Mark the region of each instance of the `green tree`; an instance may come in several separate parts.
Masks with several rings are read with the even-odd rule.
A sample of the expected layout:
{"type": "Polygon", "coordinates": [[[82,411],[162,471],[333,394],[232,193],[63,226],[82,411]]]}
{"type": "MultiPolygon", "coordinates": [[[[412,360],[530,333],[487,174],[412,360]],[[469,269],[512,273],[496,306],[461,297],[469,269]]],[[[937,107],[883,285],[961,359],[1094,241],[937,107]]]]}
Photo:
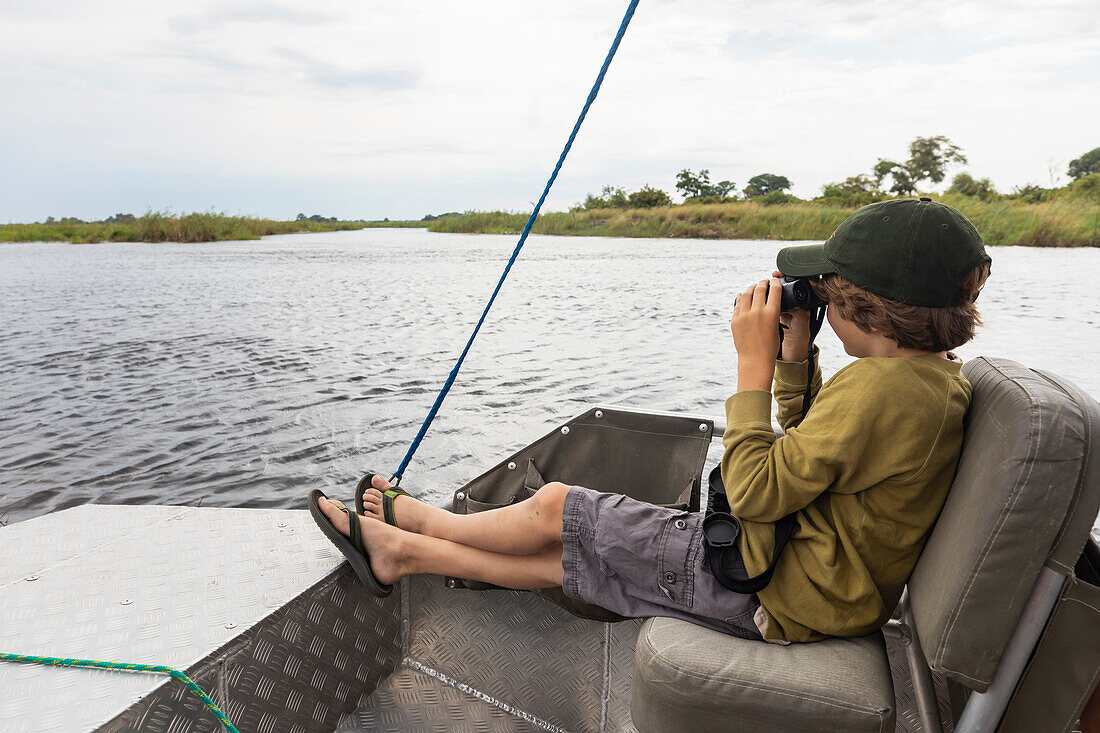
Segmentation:
{"type": "Polygon", "coordinates": [[[781,191],[773,191],[753,199],[753,201],[767,205],[774,205],[792,203],[796,203],[801,201],[798,197],[781,191]]]}
{"type": "Polygon", "coordinates": [[[1028,183],[1022,186],[1015,187],[1012,192],[1008,194],[1008,198],[1021,200],[1030,203],[1039,203],[1045,201],[1051,200],[1056,196],[1057,189],[1053,189],[1043,188],[1035,184],[1028,183]]]}
{"type": "Polygon", "coordinates": [[[877,192],[877,186],[875,181],[865,174],[861,174],[856,176],[851,176],[840,182],[828,183],[823,188],[823,196],[847,196],[877,192]]]}
{"type": "Polygon", "coordinates": [[[629,206],[627,194],[623,188],[606,185],[602,188],[600,196],[588,194],[584,202],[579,208],[586,210],[602,209],[607,208],[626,208],[629,206]]]}
{"type": "Polygon", "coordinates": [[[851,207],[858,207],[885,199],[886,195],[877,186],[874,180],[869,175],[861,174],[855,176],[851,176],[842,181],[830,183],[823,186],[821,197],[811,200],[815,203],[851,207]]]}
{"type": "Polygon", "coordinates": [[[946,192],[976,197],[983,201],[990,201],[997,197],[997,192],[989,178],[975,179],[968,173],[962,172],[953,177],[952,183],[946,192]]]}
{"type": "Polygon", "coordinates": [[[792,187],[793,184],[784,176],[768,173],[764,173],[750,178],[747,185],[744,190],[744,194],[749,198],[758,198],[774,192],[782,192],[792,187]]]}
{"type": "Polygon", "coordinates": [[[607,202],[608,206],[616,208],[624,208],[628,206],[627,194],[624,189],[620,187],[604,186],[602,190],[602,196],[607,202]]]}
{"type": "Polygon", "coordinates": [[[959,148],[943,135],[925,138],[918,137],[909,144],[909,159],[903,163],[880,158],[873,168],[873,174],[876,184],[881,186],[886,178],[891,178],[890,191],[899,195],[912,195],[921,181],[927,180],[933,183],[939,183],[944,180],[947,167],[953,164],[966,164],[968,161],[959,148]]]}
{"type": "Polygon", "coordinates": [[[1100,147],[1097,147],[1069,163],[1067,172],[1070,177],[1076,180],[1091,173],[1100,173],[1100,147]]]}
{"type": "Polygon", "coordinates": [[[1071,195],[1076,198],[1081,198],[1094,201],[1100,204],[1100,171],[1085,175],[1071,183],[1068,187],[1071,195]]]}
{"type": "Polygon", "coordinates": [[[944,136],[937,136],[928,138],[917,138],[909,145],[910,155],[907,166],[915,181],[928,180],[935,184],[942,182],[946,174],[946,168],[953,164],[966,165],[968,161],[961,149],[944,136]]]}
{"type": "Polygon", "coordinates": [[[877,185],[881,187],[887,178],[891,178],[890,192],[899,195],[912,195],[916,189],[916,184],[906,166],[895,162],[880,158],[873,168],[873,175],[877,185]]]}
{"type": "Polygon", "coordinates": [[[671,200],[667,193],[662,190],[651,187],[647,184],[638,191],[631,193],[628,198],[629,206],[633,208],[648,208],[671,205],[671,200]]]}
{"type": "Polygon", "coordinates": [[[683,169],[677,175],[675,188],[688,200],[705,197],[725,197],[735,189],[735,183],[726,179],[715,184],[710,182],[708,169],[701,169],[698,173],[694,173],[689,169],[683,169]]]}

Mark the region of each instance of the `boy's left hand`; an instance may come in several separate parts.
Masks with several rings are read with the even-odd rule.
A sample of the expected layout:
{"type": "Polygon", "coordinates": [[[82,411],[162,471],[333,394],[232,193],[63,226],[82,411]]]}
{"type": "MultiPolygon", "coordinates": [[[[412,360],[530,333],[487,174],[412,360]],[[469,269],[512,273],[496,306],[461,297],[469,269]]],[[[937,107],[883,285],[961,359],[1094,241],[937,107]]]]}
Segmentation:
{"type": "Polygon", "coordinates": [[[780,281],[774,277],[768,280],[762,280],[746,289],[736,300],[731,321],[731,328],[738,357],[738,391],[749,390],[770,390],[779,347],[780,281]]]}

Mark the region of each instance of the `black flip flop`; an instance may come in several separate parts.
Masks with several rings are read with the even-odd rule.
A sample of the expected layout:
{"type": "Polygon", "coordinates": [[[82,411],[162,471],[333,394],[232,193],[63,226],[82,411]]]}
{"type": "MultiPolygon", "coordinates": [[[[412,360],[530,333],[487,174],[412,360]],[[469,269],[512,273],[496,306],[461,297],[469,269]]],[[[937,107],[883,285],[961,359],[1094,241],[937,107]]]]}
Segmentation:
{"type": "Polygon", "coordinates": [[[371,571],[369,558],[362,546],[362,532],[357,513],[345,507],[340,508],[349,516],[350,537],[339,532],[320,508],[319,499],[328,497],[318,489],[313,489],[308,496],[308,505],[311,515],[327,538],[336,546],[349,562],[359,578],[370,592],[379,597],[389,596],[393,589],[393,585],[379,583],[371,571]]]}
{"type": "MultiPolygon", "coordinates": [[[[399,496],[412,496],[398,487],[392,487],[382,491],[383,499],[383,513],[385,522],[393,526],[398,526],[393,512],[393,501],[399,496]]],[[[358,483],[355,495],[355,505],[358,512],[362,514],[366,514],[362,496],[364,490],[369,487],[373,487],[372,482],[375,473],[368,473],[358,483]]]]}

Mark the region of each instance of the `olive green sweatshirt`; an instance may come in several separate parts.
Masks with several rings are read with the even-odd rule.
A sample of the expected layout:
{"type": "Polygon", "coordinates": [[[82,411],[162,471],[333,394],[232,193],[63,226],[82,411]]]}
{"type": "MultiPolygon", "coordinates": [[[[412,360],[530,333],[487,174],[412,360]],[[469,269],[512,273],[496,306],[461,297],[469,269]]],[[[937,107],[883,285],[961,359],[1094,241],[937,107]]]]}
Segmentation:
{"type": "Polygon", "coordinates": [[[806,363],[777,362],[773,389],[784,434],[777,438],[770,421],[771,393],[758,390],[737,392],[726,401],[727,426],[721,469],[732,514],[743,522],[740,546],[748,572],[753,576],[767,569],[774,544],[774,522],[797,510],[798,528],[782,554],[771,583],[759,593],[757,623],[765,639],[779,641],[812,641],[828,636],[855,636],[870,633],[888,620],[944,502],[955,471],[963,436],[963,420],[972,392],[959,363],[930,355],[913,358],[862,358],[842,368],[822,388],[819,368],[812,379],[816,395],[805,419],[800,417],[806,379],[806,363]]]}

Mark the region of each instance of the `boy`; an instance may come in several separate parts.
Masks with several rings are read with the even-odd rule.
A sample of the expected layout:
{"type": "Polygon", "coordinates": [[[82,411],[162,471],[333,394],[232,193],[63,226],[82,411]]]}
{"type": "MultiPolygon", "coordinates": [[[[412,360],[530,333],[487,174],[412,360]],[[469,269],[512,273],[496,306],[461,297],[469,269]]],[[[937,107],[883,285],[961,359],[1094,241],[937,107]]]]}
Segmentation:
{"type": "Polygon", "coordinates": [[[758,575],[769,565],[777,521],[795,511],[798,524],[769,584],[756,594],[738,594],[721,586],[703,559],[702,516],[660,508],[621,496],[550,482],[526,502],[462,517],[417,501],[375,476],[361,484],[364,518],[313,491],[309,505],[322,529],[344,552],[368,587],[383,595],[402,576],[421,573],[453,575],[520,589],[562,586],[566,594],[628,616],[673,616],[736,635],[782,643],[867,634],[887,620],[946,497],[960,451],[970,388],[949,350],[971,339],[980,320],[973,302],[988,275],[990,260],[975,228],[956,210],[924,198],[878,202],[856,212],[822,245],[787,248],[778,253],[778,269],[787,275],[813,277],[815,292],[827,302],[828,321],[850,355],[859,357],[822,386],[819,369],[811,379],[813,402],[805,418],[801,414],[810,338],[808,313],[780,314],[780,283],[776,277],[752,285],[736,299],[731,327],[738,356],[738,391],[726,401],[727,424],[721,470],[731,511],[741,522],[740,558],[727,569],[735,575],[758,575]],[[784,436],[776,438],[769,418],[773,389],[784,436]],[[779,322],[787,327],[780,350],[779,322]]]}

